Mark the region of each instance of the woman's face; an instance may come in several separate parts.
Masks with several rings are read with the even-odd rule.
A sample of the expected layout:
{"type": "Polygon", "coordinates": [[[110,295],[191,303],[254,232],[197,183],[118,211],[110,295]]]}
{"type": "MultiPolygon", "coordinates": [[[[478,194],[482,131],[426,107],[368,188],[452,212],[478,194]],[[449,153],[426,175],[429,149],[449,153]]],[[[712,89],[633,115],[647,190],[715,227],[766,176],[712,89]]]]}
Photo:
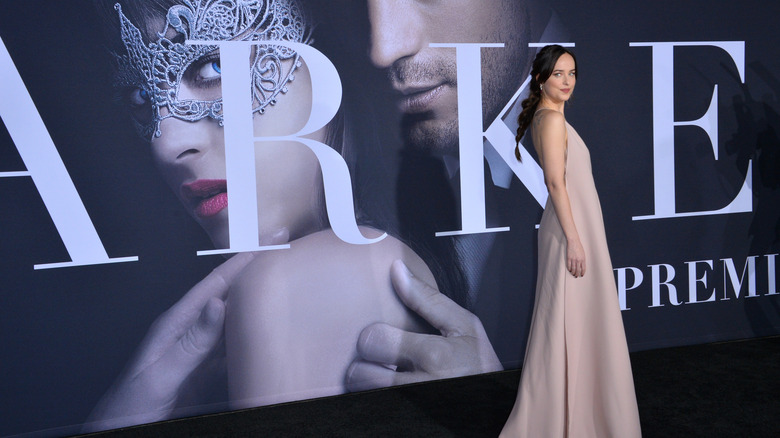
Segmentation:
{"type": "Polygon", "coordinates": [[[576,66],[573,57],[567,53],[563,53],[558,59],[549,78],[543,84],[544,93],[545,97],[554,103],[565,102],[570,98],[576,83],[576,66]]]}
{"type": "MultiPolygon", "coordinates": [[[[151,139],[152,154],[161,174],[187,210],[206,231],[217,248],[229,248],[228,219],[229,205],[226,185],[225,144],[223,129],[214,118],[204,118],[194,122],[172,117],[163,119],[160,125],[160,135],[151,139]]],[[[320,210],[321,175],[317,159],[307,147],[297,142],[261,142],[254,145],[255,156],[259,234],[261,240],[287,229],[291,240],[320,229],[320,210]]],[[[254,136],[278,136],[294,134],[304,126],[310,113],[312,92],[309,71],[301,59],[301,66],[295,70],[295,80],[289,83],[287,93],[279,94],[276,104],[266,107],[264,114],[255,113],[253,118],[254,136]]],[[[181,82],[179,93],[181,98],[215,99],[221,97],[219,56],[208,55],[190,65],[181,82]]],[[[325,129],[308,136],[316,140],[324,141],[325,129]]],[[[286,60],[284,68],[291,68],[293,60],[286,60]]]]}
{"type": "MultiPolygon", "coordinates": [[[[282,0],[263,3],[274,8],[258,8],[258,3],[250,0],[238,0],[229,3],[200,0],[191,2],[174,1],[166,12],[154,19],[138,4],[132,7],[143,23],[140,29],[123,13],[121,4],[116,5],[122,42],[126,50],[115,58],[119,66],[116,82],[125,92],[139,132],[149,138],[153,157],[164,179],[197,222],[204,228],[217,248],[230,248],[228,228],[228,201],[225,147],[245,148],[253,145],[226,145],[223,127],[221,72],[218,45],[187,44],[187,40],[204,41],[227,40],[256,42],[247,66],[250,70],[251,82],[246,84],[246,98],[252,101],[253,136],[282,137],[294,134],[304,127],[310,116],[312,93],[309,69],[294,51],[278,46],[260,44],[283,35],[285,40],[305,44],[309,41],[310,25],[304,18],[297,0],[282,0]]],[[[318,162],[313,152],[299,142],[276,142],[254,143],[258,216],[258,243],[286,231],[292,240],[321,228],[320,207],[321,177],[318,162]]],[[[322,142],[326,136],[324,128],[308,136],[322,142]]]]}

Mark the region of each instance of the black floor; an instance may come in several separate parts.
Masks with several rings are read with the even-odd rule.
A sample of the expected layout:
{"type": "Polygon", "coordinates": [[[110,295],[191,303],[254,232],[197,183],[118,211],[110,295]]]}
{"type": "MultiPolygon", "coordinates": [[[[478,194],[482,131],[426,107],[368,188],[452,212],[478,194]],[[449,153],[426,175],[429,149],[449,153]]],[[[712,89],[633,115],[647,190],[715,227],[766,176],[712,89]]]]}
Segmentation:
{"type": "MultiPolygon", "coordinates": [[[[513,405],[519,377],[518,370],[440,381],[235,412],[171,421],[92,435],[98,437],[229,437],[235,436],[284,437],[496,437],[513,405]]],[[[631,355],[635,382],[644,437],[780,437],[780,336],[752,340],[639,352],[631,355]]]]}

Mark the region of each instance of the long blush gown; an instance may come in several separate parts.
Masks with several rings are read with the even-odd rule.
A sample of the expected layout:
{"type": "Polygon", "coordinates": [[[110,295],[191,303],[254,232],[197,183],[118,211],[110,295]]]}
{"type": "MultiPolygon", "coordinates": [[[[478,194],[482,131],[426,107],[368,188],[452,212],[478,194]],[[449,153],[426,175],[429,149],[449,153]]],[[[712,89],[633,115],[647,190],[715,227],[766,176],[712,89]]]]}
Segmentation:
{"type": "Polygon", "coordinates": [[[566,239],[551,200],[547,201],[538,232],[538,272],[534,310],[516,403],[501,433],[501,437],[549,438],[568,437],[628,438],[642,436],[627,346],[604,228],[600,204],[593,179],[589,151],[576,131],[567,122],[568,146],[566,162],[566,184],[573,216],[586,256],[586,274],[576,279],[566,269],[566,239]]]}

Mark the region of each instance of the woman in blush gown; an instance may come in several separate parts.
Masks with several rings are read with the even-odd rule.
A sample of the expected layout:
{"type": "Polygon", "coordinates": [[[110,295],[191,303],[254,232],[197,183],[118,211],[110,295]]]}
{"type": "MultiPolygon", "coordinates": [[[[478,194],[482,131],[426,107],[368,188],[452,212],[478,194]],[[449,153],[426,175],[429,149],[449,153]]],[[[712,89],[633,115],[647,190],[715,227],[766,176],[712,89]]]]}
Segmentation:
{"type": "Polygon", "coordinates": [[[625,438],[642,436],[630,363],[599,201],[592,175],[589,152],[579,135],[564,119],[564,105],[571,95],[577,79],[576,60],[571,52],[557,44],[543,47],[536,57],[531,74],[531,95],[523,104],[523,112],[519,117],[518,142],[530,124],[534,143],[550,195],[541,220],[538,235],[538,273],[534,313],[516,402],[500,437],[606,437],[625,438]]]}

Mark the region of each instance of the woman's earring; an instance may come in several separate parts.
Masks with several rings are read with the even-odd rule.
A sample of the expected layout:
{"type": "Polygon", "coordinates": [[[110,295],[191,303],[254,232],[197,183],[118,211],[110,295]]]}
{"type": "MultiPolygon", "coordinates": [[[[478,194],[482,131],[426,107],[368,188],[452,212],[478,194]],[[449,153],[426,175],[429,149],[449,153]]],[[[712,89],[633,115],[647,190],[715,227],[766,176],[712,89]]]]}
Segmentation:
{"type": "Polygon", "coordinates": [[[543,92],[541,93],[545,92],[543,90],[543,84],[540,84],[540,92],[543,92]]]}

